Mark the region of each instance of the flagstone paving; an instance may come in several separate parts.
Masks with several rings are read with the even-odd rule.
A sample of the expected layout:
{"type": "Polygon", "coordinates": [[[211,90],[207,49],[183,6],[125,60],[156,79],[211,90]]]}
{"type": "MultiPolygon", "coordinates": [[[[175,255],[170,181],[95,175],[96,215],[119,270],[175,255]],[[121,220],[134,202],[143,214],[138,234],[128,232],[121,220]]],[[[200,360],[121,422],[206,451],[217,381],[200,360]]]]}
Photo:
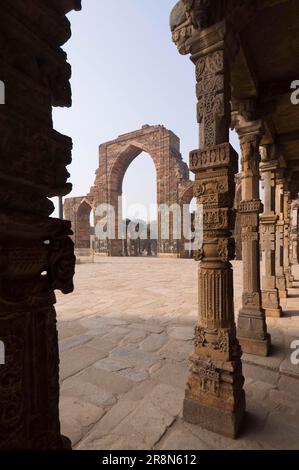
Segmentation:
{"type": "MultiPolygon", "coordinates": [[[[233,449],[299,449],[299,365],[291,364],[292,342],[299,339],[299,267],[294,267],[295,288],[289,291],[290,296],[283,304],[284,318],[267,320],[273,343],[271,356],[267,358],[243,355],[243,363],[247,401],[247,415],[244,430],[236,441],[212,433],[184,422],[182,418],[182,407],[188,368],[188,357],[193,348],[193,333],[197,315],[197,263],[191,260],[144,258],[96,258],[94,264],[78,264],[75,279],[75,292],[67,297],[57,293],[57,309],[60,352],[60,371],[61,391],[60,408],[62,432],[72,440],[73,447],[79,449],[163,449],[168,450],[233,449]]],[[[234,262],[235,312],[240,308],[242,292],[242,262],[234,262]]]]}

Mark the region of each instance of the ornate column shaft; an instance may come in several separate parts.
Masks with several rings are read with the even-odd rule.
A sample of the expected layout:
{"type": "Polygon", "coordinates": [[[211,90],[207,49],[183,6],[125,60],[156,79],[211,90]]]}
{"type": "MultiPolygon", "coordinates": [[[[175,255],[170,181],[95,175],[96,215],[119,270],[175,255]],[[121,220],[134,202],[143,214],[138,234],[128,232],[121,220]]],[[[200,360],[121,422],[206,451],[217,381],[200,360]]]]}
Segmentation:
{"type": "Polygon", "coordinates": [[[0,31],[1,41],[0,54],[1,76],[6,88],[6,103],[0,107],[0,340],[5,349],[5,364],[0,364],[0,450],[58,450],[71,445],[61,435],[59,417],[59,357],[55,305],[55,290],[60,290],[65,294],[72,292],[75,261],[70,222],[49,217],[55,208],[49,198],[68,195],[72,187],[67,181],[69,176],[66,168],[71,162],[72,140],[53,130],[52,106],[71,106],[70,76],[71,68],[61,47],[71,36],[70,25],[65,15],[72,9],[80,9],[80,0],[61,1],[17,2],[13,0],[1,1],[0,31]]]}
{"type": "Polygon", "coordinates": [[[284,232],[285,228],[284,213],[284,191],[285,181],[284,170],[278,168],[276,171],[276,187],[275,185],[276,197],[275,208],[277,217],[276,226],[275,268],[276,276],[276,287],[278,290],[279,298],[283,299],[287,298],[287,290],[286,279],[284,269],[284,232]]]}
{"type": "Polygon", "coordinates": [[[291,255],[291,261],[292,265],[294,265],[298,264],[298,212],[299,214],[298,208],[299,200],[296,200],[292,202],[291,207],[291,225],[290,229],[291,237],[291,252],[290,257],[291,255]]]}
{"type": "Polygon", "coordinates": [[[289,254],[290,246],[290,222],[291,200],[291,192],[289,189],[289,183],[290,182],[286,181],[284,191],[283,211],[284,217],[284,245],[283,258],[284,272],[286,283],[286,288],[293,288],[293,280],[289,254]]]}
{"type": "Polygon", "coordinates": [[[190,153],[190,168],[195,174],[194,194],[198,204],[203,204],[203,246],[199,254],[200,261],[198,275],[199,299],[199,318],[195,333],[195,350],[190,359],[190,374],[187,384],[184,405],[184,419],[216,432],[233,437],[237,435],[245,411],[245,395],[243,389],[244,379],[242,375],[241,350],[236,335],[233,299],[233,273],[230,260],[234,258],[234,241],[231,236],[234,225],[235,214],[233,209],[235,192],[235,177],[238,167],[238,156],[229,143],[230,109],[230,45],[234,43],[223,21],[207,29],[197,29],[192,47],[192,60],[196,67],[198,110],[198,119],[200,126],[200,148],[190,153]]]}
{"type": "Polygon", "coordinates": [[[271,340],[270,336],[267,332],[267,327],[265,317],[265,312],[262,307],[261,296],[260,268],[259,233],[259,215],[262,211],[262,205],[260,200],[259,187],[259,164],[260,160],[259,147],[262,134],[262,126],[261,121],[245,122],[241,126],[237,124],[236,129],[240,138],[242,157],[241,161],[242,171],[241,175],[242,181],[242,200],[239,206],[239,213],[241,214],[242,238],[243,280],[243,286],[242,307],[239,313],[238,322],[238,337],[243,352],[264,356],[268,355],[270,350],[271,340]]]}
{"type": "Polygon", "coordinates": [[[275,145],[267,145],[262,148],[261,154],[262,160],[260,168],[264,191],[264,211],[260,218],[261,226],[262,250],[263,269],[262,282],[262,305],[265,310],[266,316],[280,317],[282,313],[279,299],[278,290],[276,286],[275,267],[276,231],[277,216],[275,210],[275,199],[276,173],[279,164],[277,159],[275,145]]]}

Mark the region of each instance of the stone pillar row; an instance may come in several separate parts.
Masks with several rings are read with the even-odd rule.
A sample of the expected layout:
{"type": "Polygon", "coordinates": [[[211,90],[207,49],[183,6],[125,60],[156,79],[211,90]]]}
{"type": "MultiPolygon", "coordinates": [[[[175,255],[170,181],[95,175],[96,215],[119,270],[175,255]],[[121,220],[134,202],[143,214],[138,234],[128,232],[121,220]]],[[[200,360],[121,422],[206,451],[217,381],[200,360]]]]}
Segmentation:
{"type": "Polygon", "coordinates": [[[262,123],[258,121],[247,122],[237,123],[236,128],[240,138],[241,152],[241,172],[242,200],[238,208],[241,215],[242,239],[243,279],[243,284],[242,307],[239,313],[238,322],[238,336],[243,352],[258,355],[267,356],[269,353],[271,340],[267,330],[265,312],[262,306],[260,274],[260,249],[259,218],[262,211],[259,188],[259,169],[260,157],[259,148],[262,135],[262,123]]]}
{"type": "Polygon", "coordinates": [[[286,257],[287,248],[289,196],[282,156],[274,144],[261,147],[264,130],[262,121],[258,121],[252,100],[236,103],[236,97],[231,96],[231,79],[230,74],[238,49],[238,36],[236,29],[254,13],[254,2],[232,2],[229,6],[222,2],[189,2],[182,0],[173,9],[170,22],[173,38],[181,54],[190,54],[196,69],[197,114],[200,131],[199,148],[190,153],[190,168],[195,175],[194,192],[198,205],[203,205],[203,245],[195,257],[199,260],[198,272],[199,316],[195,331],[195,347],[190,359],[190,374],[187,382],[184,405],[184,419],[207,429],[232,437],[236,437],[244,415],[245,407],[240,343],[244,352],[266,356],[269,352],[271,339],[267,331],[266,316],[281,316],[280,300],[287,294],[289,266],[286,257]],[[232,235],[235,225],[234,197],[235,193],[235,176],[238,170],[238,156],[229,143],[229,129],[231,125],[237,129],[240,139],[242,153],[241,174],[242,195],[238,210],[241,217],[244,292],[236,330],[233,299],[233,270],[230,262],[235,256],[235,247],[232,235]],[[260,198],[260,173],[263,181],[265,196],[264,212],[260,198]],[[261,284],[260,267],[260,237],[263,254],[264,275],[261,284]],[[231,18],[235,13],[235,22],[226,20],[229,8],[231,18]],[[237,119],[232,123],[232,116],[237,119]]]}
{"type": "MultiPolygon", "coordinates": [[[[263,147],[261,152],[262,160],[260,167],[261,177],[264,189],[265,199],[264,211],[261,216],[261,229],[264,276],[262,280],[262,303],[267,316],[278,317],[282,316],[282,312],[281,303],[288,297],[288,289],[292,287],[293,283],[293,278],[291,268],[290,245],[291,247],[291,221],[292,213],[291,206],[290,173],[286,170],[284,161],[276,145],[270,144],[263,147]]],[[[297,234],[298,225],[296,220],[296,226],[295,231],[297,234]]]]}

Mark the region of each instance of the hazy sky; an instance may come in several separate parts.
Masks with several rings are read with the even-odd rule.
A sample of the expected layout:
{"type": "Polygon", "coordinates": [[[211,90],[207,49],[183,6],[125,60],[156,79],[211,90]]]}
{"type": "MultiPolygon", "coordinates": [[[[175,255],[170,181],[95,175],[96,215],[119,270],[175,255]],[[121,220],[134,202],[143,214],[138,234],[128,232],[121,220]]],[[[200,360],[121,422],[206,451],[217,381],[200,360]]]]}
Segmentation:
{"type": "MultiPolygon", "coordinates": [[[[194,66],[187,56],[181,56],[172,42],[169,26],[169,14],[176,0],[83,0],[83,8],[81,12],[73,12],[69,14],[73,34],[70,40],[64,47],[73,69],[72,83],[73,97],[73,107],[69,109],[54,108],[54,125],[57,130],[72,137],[74,143],[73,162],[69,169],[73,186],[72,196],[85,195],[94,181],[94,173],[98,165],[98,146],[103,142],[117,138],[118,135],[138,129],[145,124],[155,125],[162,124],[180,137],[183,159],[188,163],[188,152],[198,146],[198,133],[196,121],[196,104],[194,66]]],[[[156,186],[154,165],[147,154],[141,154],[130,166],[125,176],[123,189],[128,203],[144,203],[148,205],[156,200],[156,186]]]]}

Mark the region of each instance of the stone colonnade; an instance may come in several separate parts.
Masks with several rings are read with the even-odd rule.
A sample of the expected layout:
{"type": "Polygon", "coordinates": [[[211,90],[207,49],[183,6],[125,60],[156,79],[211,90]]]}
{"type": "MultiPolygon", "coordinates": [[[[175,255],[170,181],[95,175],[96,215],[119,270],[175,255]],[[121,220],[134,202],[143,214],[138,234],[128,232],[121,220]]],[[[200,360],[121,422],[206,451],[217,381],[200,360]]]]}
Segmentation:
{"type": "MultiPolygon", "coordinates": [[[[245,411],[244,379],[242,374],[241,351],[251,354],[266,356],[271,353],[271,338],[267,331],[266,316],[282,316],[281,301],[287,297],[287,289],[292,286],[292,278],[290,260],[290,243],[292,199],[297,198],[298,190],[292,191],[291,175],[279,145],[267,143],[265,139],[266,125],[262,113],[257,111],[255,97],[243,99],[233,96],[232,70],[240,50],[238,35],[232,24],[240,26],[243,12],[243,21],[248,21],[254,3],[244,2],[229,2],[226,8],[221,2],[190,2],[182,0],[174,8],[171,15],[171,27],[174,40],[181,54],[190,54],[196,72],[197,118],[199,125],[199,148],[190,153],[190,169],[195,175],[194,193],[198,203],[203,205],[203,246],[197,256],[200,262],[198,268],[199,312],[198,324],[195,329],[195,349],[190,358],[190,373],[186,388],[184,407],[184,418],[188,421],[214,431],[233,437],[237,436],[245,411]],[[241,197],[237,208],[241,223],[243,270],[243,289],[242,304],[236,328],[233,300],[233,272],[230,262],[235,256],[235,243],[232,237],[235,221],[235,212],[233,208],[238,162],[238,156],[229,143],[229,127],[235,128],[239,136],[241,149],[241,171],[237,178],[241,183],[241,197]],[[239,20],[234,23],[232,16],[227,20],[226,15],[230,8],[239,20]],[[261,202],[260,189],[260,178],[264,189],[264,207],[261,202]],[[263,277],[260,272],[261,250],[263,262],[263,277]]],[[[296,219],[294,233],[298,228],[296,219]]]]}

